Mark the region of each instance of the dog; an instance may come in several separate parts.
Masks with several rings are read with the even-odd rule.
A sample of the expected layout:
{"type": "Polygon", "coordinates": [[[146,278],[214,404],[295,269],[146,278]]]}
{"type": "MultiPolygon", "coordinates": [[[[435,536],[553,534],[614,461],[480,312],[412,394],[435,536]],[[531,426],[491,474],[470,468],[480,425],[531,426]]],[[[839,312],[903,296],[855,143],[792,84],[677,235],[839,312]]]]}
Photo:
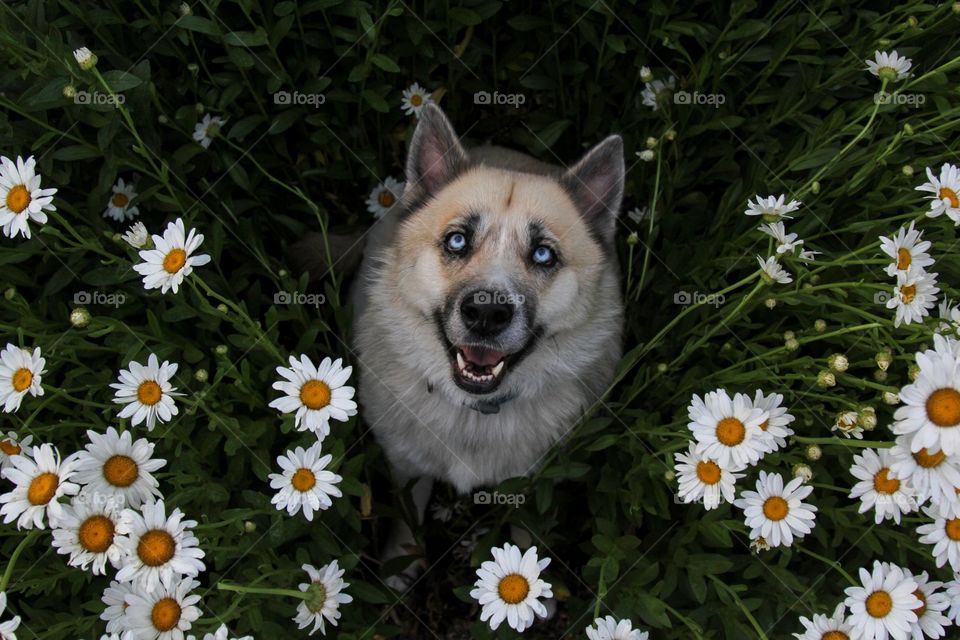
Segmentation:
{"type": "MultiPolygon", "coordinates": [[[[615,239],[624,186],[623,142],[616,134],[604,139],[569,168],[556,167],[515,151],[488,145],[466,149],[441,109],[432,103],[422,110],[408,149],[403,197],[372,228],[353,293],[355,351],[359,368],[358,395],[364,416],[382,446],[398,485],[416,480],[413,496],[421,519],[434,480],[446,481],[462,494],[534,471],[546,453],[606,391],[620,359],[623,307],[615,239]]],[[[400,554],[411,533],[398,534],[385,555],[400,554]]]]}

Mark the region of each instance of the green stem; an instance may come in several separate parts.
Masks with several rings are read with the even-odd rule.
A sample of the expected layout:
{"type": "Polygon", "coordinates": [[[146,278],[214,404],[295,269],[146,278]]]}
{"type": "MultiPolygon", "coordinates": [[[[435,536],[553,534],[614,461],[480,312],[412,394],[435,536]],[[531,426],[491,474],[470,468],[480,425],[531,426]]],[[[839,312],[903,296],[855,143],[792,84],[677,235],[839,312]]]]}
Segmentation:
{"type": "Polygon", "coordinates": [[[19,557],[26,548],[35,540],[39,537],[42,532],[41,530],[33,530],[23,538],[11,555],[4,572],[2,578],[0,578],[0,593],[5,592],[9,584],[14,569],[19,557]]]}
{"type": "Polygon", "coordinates": [[[306,593],[297,590],[278,588],[257,587],[240,585],[222,581],[217,583],[217,588],[221,590],[243,593],[284,596],[296,598],[302,600],[306,599],[306,593]]]}
{"type": "Polygon", "coordinates": [[[833,568],[847,579],[851,585],[858,586],[860,583],[852,578],[836,561],[826,558],[801,546],[797,549],[802,553],[803,553],[821,561],[833,568]]]}
{"type": "Polygon", "coordinates": [[[712,575],[707,575],[716,585],[728,593],[736,602],[738,606],[751,624],[758,635],[758,640],[768,640],[767,636],[757,621],[744,604],[735,591],[719,579],[712,575]]]}
{"type": "Polygon", "coordinates": [[[796,442],[812,444],[841,445],[846,447],[877,448],[889,448],[894,446],[895,442],[848,439],[832,437],[818,437],[792,436],[791,439],[796,442]]]}

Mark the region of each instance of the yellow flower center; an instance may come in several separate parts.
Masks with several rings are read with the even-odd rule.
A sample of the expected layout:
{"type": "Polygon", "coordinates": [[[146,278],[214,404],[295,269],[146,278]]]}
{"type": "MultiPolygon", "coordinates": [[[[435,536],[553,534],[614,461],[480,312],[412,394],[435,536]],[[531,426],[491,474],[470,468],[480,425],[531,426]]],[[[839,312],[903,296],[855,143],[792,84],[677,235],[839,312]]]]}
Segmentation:
{"type": "Polygon", "coordinates": [[[921,605],[917,608],[913,610],[916,615],[919,618],[923,616],[926,610],[927,601],[924,593],[919,589],[913,592],[914,596],[921,601],[921,605]]]}
{"type": "Polygon", "coordinates": [[[131,458],[124,455],[113,455],[103,464],[102,473],[105,480],[112,485],[118,487],[127,487],[133,484],[137,480],[139,473],[138,464],[131,458]]]}
{"type": "Polygon", "coordinates": [[[328,405],[331,399],[331,392],[330,388],[325,382],[318,380],[309,380],[301,387],[300,394],[301,401],[308,409],[315,410],[320,409],[328,405]]]}
{"type": "Polygon", "coordinates": [[[891,597],[886,591],[875,591],[868,596],[865,602],[865,608],[870,615],[875,618],[882,618],[888,615],[891,611],[893,607],[893,602],[891,597]]]}
{"type": "Polygon", "coordinates": [[[163,267],[165,271],[172,274],[178,272],[185,265],[187,257],[185,249],[175,248],[167,253],[163,261],[163,267]]]}
{"type": "Polygon", "coordinates": [[[960,199],[955,191],[947,187],[941,186],[938,192],[938,197],[942,200],[949,200],[952,208],[956,208],[960,207],[960,199]]]}
{"type": "Polygon", "coordinates": [[[144,533],[138,544],[137,553],[140,560],[148,567],[157,567],[165,564],[174,556],[176,549],[176,545],[174,539],[167,531],[160,529],[154,529],[144,533]]]}
{"type": "Polygon", "coordinates": [[[516,574],[511,574],[502,578],[498,586],[498,592],[501,599],[508,604],[517,604],[525,600],[529,592],[529,583],[523,576],[516,574]]]}
{"type": "Polygon", "coordinates": [[[698,477],[704,484],[713,485],[719,482],[721,478],[721,469],[714,461],[702,461],[698,463],[696,471],[698,477]]]}
{"type": "Polygon", "coordinates": [[[57,490],[59,483],[59,478],[57,474],[50,472],[44,472],[34,478],[29,485],[27,495],[28,501],[34,506],[47,504],[54,496],[57,490]]]}
{"type": "Polygon", "coordinates": [[[957,426],[960,421],[960,392],[952,388],[942,388],[933,392],[928,398],[926,402],[926,412],[929,420],[939,427],[952,427],[957,426]]]}
{"type": "Polygon", "coordinates": [[[396,199],[392,192],[386,189],[385,189],[378,195],[378,201],[381,206],[385,208],[389,208],[395,203],[396,199]]]}
{"type": "Polygon", "coordinates": [[[905,248],[899,248],[897,254],[898,258],[897,263],[897,270],[906,270],[911,265],[912,261],[912,256],[909,250],[905,248]]]}
{"type": "Polygon", "coordinates": [[[162,394],[162,390],[160,386],[156,381],[150,380],[145,380],[138,386],[137,395],[139,402],[144,405],[151,406],[156,404],[160,401],[162,394]]]}
{"type": "Polygon", "coordinates": [[[960,541],[960,518],[955,518],[946,521],[945,526],[945,531],[948,538],[953,541],[960,541]]]}
{"type": "Polygon", "coordinates": [[[20,446],[11,440],[5,440],[0,440],[0,451],[1,451],[8,456],[11,456],[20,454],[22,450],[20,446]]]}
{"type": "Polygon", "coordinates": [[[22,213],[28,206],[31,200],[30,194],[24,185],[16,185],[9,190],[6,199],[6,205],[13,213],[18,214],[22,213]]]}
{"type": "Polygon", "coordinates": [[[916,285],[902,285],[899,289],[901,300],[905,304],[909,304],[915,299],[916,295],[916,285]]]}
{"type": "Polygon", "coordinates": [[[897,479],[888,477],[889,469],[885,467],[881,469],[875,474],[873,484],[876,491],[883,494],[892,494],[898,490],[900,486],[900,481],[897,479]]]}
{"type": "Polygon", "coordinates": [[[86,519],[80,526],[78,532],[78,539],[81,546],[87,551],[94,553],[103,553],[107,551],[113,542],[115,530],[113,521],[102,515],[95,515],[86,519]]]}
{"type": "Polygon", "coordinates": [[[766,499],[763,505],[763,513],[769,520],[776,521],[781,521],[789,514],[789,506],[786,500],[778,496],[773,496],[766,499]]]}
{"type": "Polygon", "coordinates": [[[769,427],[769,419],[768,419],[763,422],[760,425],[761,430],[766,431],[769,427]]]}
{"type": "Polygon", "coordinates": [[[30,387],[32,383],[33,377],[32,371],[26,368],[21,368],[14,372],[12,379],[12,383],[15,391],[22,392],[30,387]]]}
{"type": "Polygon", "coordinates": [[[729,447],[739,445],[745,439],[745,427],[741,421],[735,418],[729,417],[720,420],[717,425],[716,430],[716,435],[719,442],[729,447]]]}
{"type": "Polygon", "coordinates": [[[421,95],[417,94],[413,94],[409,100],[410,104],[414,106],[419,106],[423,103],[423,99],[421,95]]]}
{"type": "Polygon", "coordinates": [[[941,451],[930,454],[925,447],[919,450],[919,451],[912,454],[915,461],[918,465],[924,468],[937,468],[945,459],[945,454],[941,451]]]}
{"type": "Polygon", "coordinates": [[[129,202],[129,198],[126,194],[117,192],[113,195],[111,199],[112,204],[116,207],[122,208],[126,206],[129,202]]]}
{"type": "Polygon", "coordinates": [[[175,599],[167,597],[160,600],[155,603],[151,612],[151,623],[157,631],[164,632],[172,630],[179,622],[181,616],[182,610],[180,606],[175,599]]]}
{"type": "Polygon", "coordinates": [[[315,474],[309,469],[304,468],[300,468],[293,474],[291,482],[292,486],[299,492],[307,492],[315,486],[316,482],[315,474]]]}
{"type": "Polygon", "coordinates": [[[821,640],[849,640],[849,636],[845,633],[840,631],[828,631],[822,635],[821,640]]]}

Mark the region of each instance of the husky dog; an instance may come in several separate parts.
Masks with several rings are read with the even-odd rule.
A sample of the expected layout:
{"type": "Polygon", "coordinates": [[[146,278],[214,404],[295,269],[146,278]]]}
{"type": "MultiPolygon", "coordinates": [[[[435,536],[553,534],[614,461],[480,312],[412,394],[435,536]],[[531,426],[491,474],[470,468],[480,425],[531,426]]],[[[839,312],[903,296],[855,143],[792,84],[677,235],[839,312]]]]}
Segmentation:
{"type": "Polygon", "coordinates": [[[597,402],[611,380],[621,355],[622,301],[614,240],[624,183],[623,145],[620,136],[607,137],[567,170],[519,153],[491,146],[465,149],[441,109],[431,104],[424,108],[409,146],[404,195],[371,230],[355,293],[355,344],[359,368],[359,398],[364,415],[382,445],[399,484],[417,478],[444,480],[463,493],[533,471],[548,449],[573,427],[584,411],[597,402]]]}

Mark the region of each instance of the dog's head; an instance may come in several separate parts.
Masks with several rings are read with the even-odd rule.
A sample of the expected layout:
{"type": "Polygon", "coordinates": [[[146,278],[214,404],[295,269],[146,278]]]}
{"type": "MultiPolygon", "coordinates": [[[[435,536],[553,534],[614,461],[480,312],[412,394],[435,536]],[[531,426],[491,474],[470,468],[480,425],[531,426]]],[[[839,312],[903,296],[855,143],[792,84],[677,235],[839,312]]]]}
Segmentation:
{"type": "Polygon", "coordinates": [[[584,327],[610,290],[600,291],[600,281],[616,269],[614,242],[616,220],[622,197],[624,177],[622,142],[618,135],[606,138],[569,169],[540,174],[502,169],[470,158],[441,110],[431,105],[423,110],[408,153],[401,222],[394,247],[397,296],[422,319],[431,323],[434,335],[417,337],[418,345],[431,340],[428,357],[439,360],[425,374],[467,403],[498,402],[522,392],[524,368],[548,365],[545,341],[559,333],[584,327]]]}

